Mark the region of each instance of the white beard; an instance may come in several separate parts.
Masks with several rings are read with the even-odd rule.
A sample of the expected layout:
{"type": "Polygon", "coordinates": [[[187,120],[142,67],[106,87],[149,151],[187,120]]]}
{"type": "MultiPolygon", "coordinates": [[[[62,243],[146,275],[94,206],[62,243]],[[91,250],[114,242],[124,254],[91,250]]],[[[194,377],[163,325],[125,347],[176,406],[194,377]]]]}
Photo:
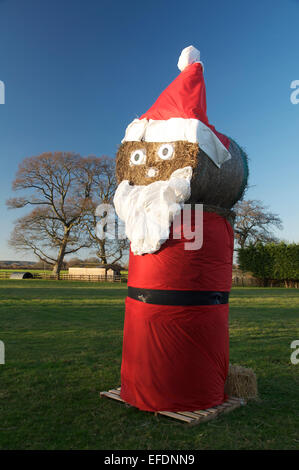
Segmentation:
{"type": "Polygon", "coordinates": [[[117,215],[125,224],[125,233],[131,243],[131,251],[136,255],[141,255],[147,253],[153,253],[160,249],[161,245],[169,238],[169,230],[175,216],[180,213],[186,200],[190,197],[191,191],[190,182],[192,174],[192,168],[189,166],[174,171],[169,180],[163,181],[157,181],[145,186],[138,186],[130,185],[127,180],[122,181],[117,188],[114,198],[114,203],[117,215]]]}

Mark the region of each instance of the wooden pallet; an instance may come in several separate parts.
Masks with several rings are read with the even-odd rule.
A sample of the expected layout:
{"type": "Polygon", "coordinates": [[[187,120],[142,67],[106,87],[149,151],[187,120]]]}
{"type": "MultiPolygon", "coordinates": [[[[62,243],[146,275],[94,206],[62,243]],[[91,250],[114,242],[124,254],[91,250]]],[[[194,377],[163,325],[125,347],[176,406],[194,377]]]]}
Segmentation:
{"type": "MultiPolygon", "coordinates": [[[[155,415],[160,415],[168,417],[180,422],[191,424],[197,424],[213,419],[220,414],[229,412],[247,403],[243,398],[229,397],[227,401],[226,401],[220,405],[210,408],[202,410],[178,412],[174,412],[166,411],[155,412],[155,415]]],[[[121,387],[107,391],[100,392],[100,396],[109,398],[123,403],[128,406],[131,406],[120,397],[120,393],[121,387]]]]}

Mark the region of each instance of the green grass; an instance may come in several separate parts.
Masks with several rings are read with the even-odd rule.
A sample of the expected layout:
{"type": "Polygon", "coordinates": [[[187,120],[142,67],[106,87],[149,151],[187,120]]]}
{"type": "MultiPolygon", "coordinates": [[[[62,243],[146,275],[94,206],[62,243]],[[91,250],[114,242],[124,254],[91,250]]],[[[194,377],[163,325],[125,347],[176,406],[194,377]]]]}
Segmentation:
{"type": "Polygon", "coordinates": [[[298,337],[299,290],[289,289],[235,288],[232,292],[230,306],[230,362],[253,367],[258,377],[260,401],[252,401],[246,406],[206,423],[191,427],[105,399],[99,399],[99,392],[120,385],[120,373],[124,311],[125,285],[61,281],[0,281],[0,338],[6,345],[6,364],[0,366],[0,449],[7,449],[188,449],[299,449],[298,426],[298,378],[299,366],[290,363],[290,343],[298,337]]]}

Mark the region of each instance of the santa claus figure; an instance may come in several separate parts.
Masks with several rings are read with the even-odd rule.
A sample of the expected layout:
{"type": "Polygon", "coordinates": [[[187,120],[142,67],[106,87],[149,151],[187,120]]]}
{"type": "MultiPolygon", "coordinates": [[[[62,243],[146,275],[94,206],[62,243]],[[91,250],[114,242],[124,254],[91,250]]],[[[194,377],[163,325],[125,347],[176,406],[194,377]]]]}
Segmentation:
{"type": "Polygon", "coordinates": [[[224,388],[229,362],[228,302],[232,276],[233,236],[231,207],[241,198],[246,185],[248,171],[245,154],[235,142],[219,132],[209,123],[206,112],[206,95],[202,64],[199,51],[191,46],[182,51],[178,64],[181,73],[163,92],[148,111],[129,125],[117,155],[117,175],[119,184],[114,199],[117,214],[125,223],[126,234],[131,242],[125,316],[121,376],[121,398],[129,404],[148,411],[189,411],[208,408],[222,403],[226,398],[224,388]]]}

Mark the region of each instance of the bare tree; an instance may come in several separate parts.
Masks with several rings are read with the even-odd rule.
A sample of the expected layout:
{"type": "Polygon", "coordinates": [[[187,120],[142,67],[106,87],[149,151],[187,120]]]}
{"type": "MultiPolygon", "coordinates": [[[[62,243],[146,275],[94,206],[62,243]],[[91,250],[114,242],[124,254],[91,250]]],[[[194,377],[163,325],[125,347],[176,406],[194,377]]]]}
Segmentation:
{"type": "Polygon", "coordinates": [[[127,238],[119,238],[117,228],[118,220],[114,218],[113,203],[113,198],[117,185],[115,174],[115,161],[109,158],[104,158],[100,161],[94,161],[90,160],[90,165],[88,169],[94,184],[93,197],[85,218],[85,226],[93,246],[96,250],[96,254],[102,264],[113,264],[125,259],[128,253],[129,247],[129,242],[127,238]],[[111,210],[110,215],[112,217],[111,224],[108,223],[107,217],[109,210],[108,205],[111,210]],[[97,212],[97,208],[101,206],[105,208],[107,204],[107,211],[103,211],[97,212]],[[102,223],[102,233],[100,236],[97,228],[102,223]]]}
{"type": "Polygon", "coordinates": [[[8,208],[22,208],[26,206],[34,206],[33,210],[27,215],[18,220],[9,244],[20,250],[32,250],[39,259],[52,265],[54,274],[59,274],[65,255],[76,252],[82,248],[90,246],[90,242],[82,230],[83,218],[91,203],[90,194],[91,181],[88,177],[88,173],[83,170],[82,156],[68,152],[56,152],[54,153],[44,153],[38,156],[26,158],[20,165],[16,177],[13,183],[13,189],[17,191],[22,190],[26,193],[20,197],[11,198],[7,202],[8,208]],[[83,173],[85,177],[84,182],[82,177],[83,173]]]}
{"type": "Polygon", "coordinates": [[[244,200],[239,202],[234,206],[234,210],[236,213],[235,225],[234,226],[236,239],[239,247],[243,248],[251,242],[254,246],[257,242],[278,242],[277,238],[273,233],[274,228],[283,229],[282,221],[278,215],[269,211],[267,207],[263,205],[261,201],[257,200],[244,200]]]}
{"type": "Polygon", "coordinates": [[[15,179],[13,183],[13,189],[25,191],[22,196],[9,199],[7,203],[9,208],[23,208],[30,205],[34,209],[28,214],[17,220],[9,244],[19,250],[31,250],[41,261],[53,265],[53,274],[59,274],[65,255],[77,253],[80,249],[96,247],[98,256],[103,264],[115,262],[121,259],[127,248],[127,241],[99,239],[96,234],[96,225],[98,221],[94,211],[99,203],[112,203],[114,192],[116,187],[114,162],[111,158],[90,156],[85,158],[70,152],[56,152],[54,153],[44,153],[38,156],[26,158],[20,165],[15,179]]]}
{"type": "Polygon", "coordinates": [[[17,220],[9,241],[10,246],[22,251],[31,251],[44,263],[52,266],[53,274],[58,274],[63,267],[65,255],[76,253],[83,247],[90,247],[90,243],[85,233],[80,224],[74,224],[69,230],[65,228],[61,221],[52,216],[51,210],[47,208],[36,208],[27,215],[17,220]]]}

